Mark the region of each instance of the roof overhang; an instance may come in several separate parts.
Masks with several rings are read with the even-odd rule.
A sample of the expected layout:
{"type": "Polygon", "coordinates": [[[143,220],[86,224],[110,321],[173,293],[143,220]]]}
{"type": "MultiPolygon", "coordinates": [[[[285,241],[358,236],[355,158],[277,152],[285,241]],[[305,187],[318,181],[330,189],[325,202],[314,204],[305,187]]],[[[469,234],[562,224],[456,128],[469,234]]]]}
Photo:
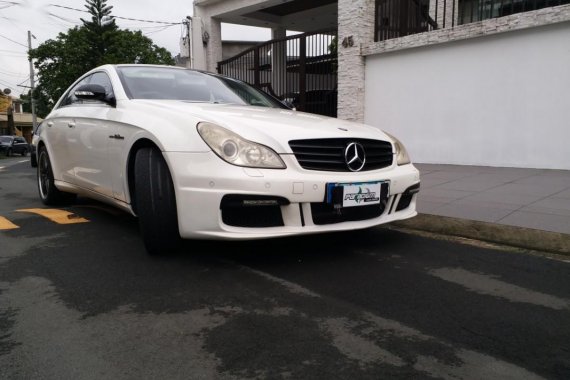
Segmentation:
{"type": "Polygon", "coordinates": [[[210,17],[218,19],[222,22],[243,25],[271,28],[283,28],[296,31],[309,32],[327,29],[337,29],[338,0],[229,0],[224,1],[216,0],[195,0],[193,5],[210,17]]]}

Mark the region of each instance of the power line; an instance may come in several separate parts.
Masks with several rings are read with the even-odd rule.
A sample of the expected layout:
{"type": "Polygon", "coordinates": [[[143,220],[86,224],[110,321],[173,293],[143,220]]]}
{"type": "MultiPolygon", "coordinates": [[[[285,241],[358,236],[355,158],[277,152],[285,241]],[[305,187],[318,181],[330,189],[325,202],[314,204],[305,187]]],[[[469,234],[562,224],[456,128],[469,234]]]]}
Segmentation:
{"type": "Polygon", "coordinates": [[[165,25],[167,26],[162,26],[160,29],[151,31],[148,31],[142,34],[149,36],[147,35],[150,35],[155,34],[163,31],[176,25],[165,25]]]}
{"type": "Polygon", "coordinates": [[[6,70],[3,68],[4,69],[0,69],[0,74],[9,75],[18,77],[22,77],[27,76],[27,74],[23,75],[21,72],[17,72],[6,70]]]}
{"type": "Polygon", "coordinates": [[[27,78],[28,76],[29,75],[21,74],[22,73],[18,74],[9,73],[1,71],[0,70],[0,75],[4,75],[9,76],[9,77],[18,79],[27,78]]]}
{"type": "Polygon", "coordinates": [[[9,83],[2,80],[0,80],[0,84],[9,88],[12,90],[16,91],[16,89],[10,84],[9,83]]]}
{"type": "Polygon", "coordinates": [[[13,2],[1,1],[0,2],[0,10],[5,9],[12,7],[16,5],[20,5],[20,3],[13,2]]]}
{"type": "Polygon", "coordinates": [[[1,57],[27,57],[27,54],[23,53],[2,53],[1,57]]]}
{"type": "Polygon", "coordinates": [[[17,85],[17,86],[21,86],[25,83],[31,80],[29,79],[31,78],[26,78],[26,79],[17,85]]]}
{"type": "Polygon", "coordinates": [[[23,54],[27,54],[27,53],[19,51],[12,50],[0,49],[0,51],[4,52],[13,53],[23,54]]]}
{"type": "MultiPolygon", "coordinates": [[[[131,18],[118,16],[111,16],[112,18],[125,20],[143,22],[150,23],[154,23],[172,25],[177,25],[181,24],[180,22],[176,23],[162,21],[148,20],[131,18]]],[[[89,13],[88,11],[75,8],[71,7],[54,4],[48,4],[51,6],[65,9],[72,10],[85,13],[89,13]]]]}
{"type": "Polygon", "coordinates": [[[72,24],[79,25],[80,23],[80,22],[60,16],[51,12],[48,12],[48,15],[56,18],[61,20],[72,24]]]}
{"type": "Polygon", "coordinates": [[[12,42],[25,47],[28,48],[28,46],[26,45],[11,39],[7,37],[0,34],[0,38],[1,37],[12,42]]]}

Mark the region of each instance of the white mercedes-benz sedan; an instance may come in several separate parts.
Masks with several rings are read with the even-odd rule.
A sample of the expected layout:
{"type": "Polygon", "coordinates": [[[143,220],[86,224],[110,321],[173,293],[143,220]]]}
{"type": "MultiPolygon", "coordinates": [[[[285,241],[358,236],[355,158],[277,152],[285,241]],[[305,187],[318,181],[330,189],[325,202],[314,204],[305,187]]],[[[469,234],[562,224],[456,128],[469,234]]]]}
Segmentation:
{"type": "Polygon", "coordinates": [[[39,195],[44,204],[51,205],[68,201],[78,194],[112,204],[137,216],[146,248],[151,254],[172,250],[180,239],[252,239],[366,228],[416,216],[416,200],[420,182],[418,170],[413,166],[403,145],[395,138],[375,127],[292,110],[276,99],[238,80],[209,73],[174,67],[146,65],[105,65],[92,70],[77,80],[62,96],[44,122],[37,142],[38,178],[39,195]]]}

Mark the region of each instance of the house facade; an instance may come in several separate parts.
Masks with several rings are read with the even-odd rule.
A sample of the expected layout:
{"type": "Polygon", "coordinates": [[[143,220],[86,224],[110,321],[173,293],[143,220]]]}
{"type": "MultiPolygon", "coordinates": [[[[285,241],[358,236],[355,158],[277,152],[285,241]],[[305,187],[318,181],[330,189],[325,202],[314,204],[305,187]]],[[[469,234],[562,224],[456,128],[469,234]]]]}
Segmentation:
{"type": "Polygon", "coordinates": [[[394,133],[404,141],[415,162],[559,169],[570,169],[570,11],[570,0],[288,0],[195,0],[192,26],[194,67],[231,75],[272,91],[277,97],[286,98],[293,95],[307,102],[312,94],[336,103],[335,113],[340,118],[362,122],[394,133]],[[271,28],[274,41],[267,42],[264,50],[258,49],[229,61],[222,59],[221,22],[271,28]],[[286,31],[304,32],[301,37],[287,36],[286,31]]]}
{"type": "MultiPolygon", "coordinates": [[[[23,111],[22,103],[23,103],[21,99],[12,97],[10,95],[0,94],[0,135],[9,135],[13,134],[24,137],[29,143],[31,142],[33,129],[33,119],[32,114],[23,111]]],[[[36,119],[38,123],[42,121],[41,117],[36,119]]]]}

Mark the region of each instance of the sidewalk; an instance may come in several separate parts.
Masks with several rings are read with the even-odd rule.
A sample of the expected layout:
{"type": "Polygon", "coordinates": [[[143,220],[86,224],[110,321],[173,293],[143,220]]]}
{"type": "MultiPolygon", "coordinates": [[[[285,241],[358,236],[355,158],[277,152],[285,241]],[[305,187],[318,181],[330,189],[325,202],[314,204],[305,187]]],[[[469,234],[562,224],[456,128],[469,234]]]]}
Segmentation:
{"type": "MultiPolygon", "coordinates": [[[[509,231],[510,238],[530,240],[529,235],[535,240],[561,240],[564,252],[570,245],[570,171],[516,168],[498,168],[492,167],[426,164],[416,164],[421,173],[421,188],[418,200],[418,211],[421,215],[408,227],[422,229],[422,223],[430,231],[445,232],[442,227],[433,226],[434,223],[444,225],[446,221],[454,221],[455,228],[459,225],[466,226],[473,231],[484,229],[492,230],[492,235],[505,234],[501,230],[509,231]],[[454,219],[442,218],[436,219],[432,216],[455,218],[454,219]]],[[[526,246],[515,242],[519,246],[526,246]]],[[[498,242],[502,239],[493,239],[498,242]]]]}

